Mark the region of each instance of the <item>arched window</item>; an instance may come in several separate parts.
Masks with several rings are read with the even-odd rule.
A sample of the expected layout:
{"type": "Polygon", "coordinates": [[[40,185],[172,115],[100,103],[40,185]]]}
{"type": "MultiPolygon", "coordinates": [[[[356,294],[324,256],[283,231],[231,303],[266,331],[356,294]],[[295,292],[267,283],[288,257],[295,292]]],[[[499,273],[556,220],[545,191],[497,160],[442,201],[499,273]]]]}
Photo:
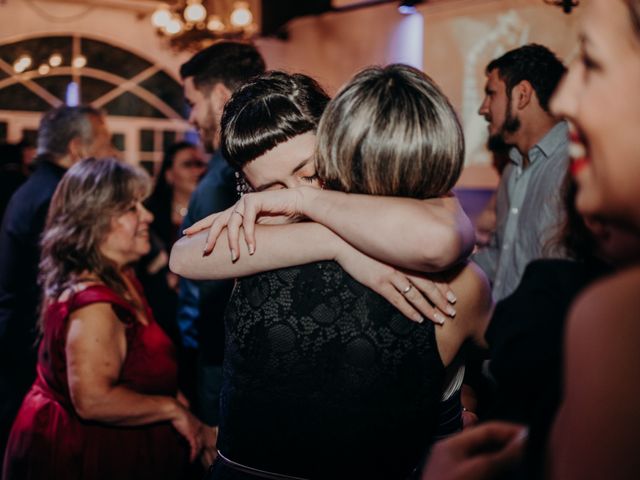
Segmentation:
{"type": "Polygon", "coordinates": [[[108,115],[115,146],[122,151],[125,159],[133,163],[140,163],[153,172],[165,146],[184,137],[189,128],[185,121],[185,106],[181,85],[162,67],[125,49],[97,39],[76,35],[52,35],[35,37],[0,44],[0,140],[16,141],[22,138],[34,141],[41,113],[59,104],[79,102],[103,109],[108,115]]]}

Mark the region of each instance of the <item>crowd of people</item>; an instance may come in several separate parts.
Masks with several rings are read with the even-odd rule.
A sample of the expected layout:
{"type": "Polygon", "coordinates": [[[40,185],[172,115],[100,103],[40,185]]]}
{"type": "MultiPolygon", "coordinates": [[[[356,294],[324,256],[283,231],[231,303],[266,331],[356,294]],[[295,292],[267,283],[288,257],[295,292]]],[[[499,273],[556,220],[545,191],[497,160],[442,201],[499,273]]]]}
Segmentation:
{"type": "Polygon", "coordinates": [[[639,143],[640,104],[633,92],[640,77],[640,0],[592,0],[583,7],[579,55],[568,67],[547,47],[531,43],[505,53],[486,65],[485,98],[477,112],[488,121],[489,149],[506,161],[495,197],[495,223],[478,249],[473,227],[451,191],[462,171],[465,144],[461,126],[447,97],[425,72],[400,64],[363,69],[331,98],[313,78],[303,74],[267,70],[258,49],[249,44],[223,40],[196,54],[180,68],[191,120],[211,158],[193,143],[180,142],[168,147],[155,183],[145,171],[116,159],[104,113],[89,106],[55,108],[43,116],[38,132],[36,166],[7,202],[0,232],[0,444],[3,479],[62,478],[354,479],[359,478],[441,480],[639,478],[640,462],[635,452],[640,430],[635,374],[640,370],[640,274],[639,143]]]}

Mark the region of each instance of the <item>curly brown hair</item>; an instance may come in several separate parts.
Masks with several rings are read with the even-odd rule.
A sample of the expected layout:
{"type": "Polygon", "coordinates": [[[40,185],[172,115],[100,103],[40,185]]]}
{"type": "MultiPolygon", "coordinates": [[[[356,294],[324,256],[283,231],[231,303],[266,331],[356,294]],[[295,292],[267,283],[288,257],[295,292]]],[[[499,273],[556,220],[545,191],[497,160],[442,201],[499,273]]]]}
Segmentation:
{"type": "MultiPolygon", "coordinates": [[[[132,203],[147,197],[151,187],[151,180],[145,171],[112,158],[86,158],[70,168],[59,183],[51,202],[41,243],[41,253],[39,281],[43,292],[43,306],[56,299],[79,280],[80,276],[87,272],[126,298],[127,288],[116,265],[102,254],[99,247],[111,228],[112,219],[129,209],[132,203]]],[[[43,328],[41,314],[40,329],[43,328]]]]}

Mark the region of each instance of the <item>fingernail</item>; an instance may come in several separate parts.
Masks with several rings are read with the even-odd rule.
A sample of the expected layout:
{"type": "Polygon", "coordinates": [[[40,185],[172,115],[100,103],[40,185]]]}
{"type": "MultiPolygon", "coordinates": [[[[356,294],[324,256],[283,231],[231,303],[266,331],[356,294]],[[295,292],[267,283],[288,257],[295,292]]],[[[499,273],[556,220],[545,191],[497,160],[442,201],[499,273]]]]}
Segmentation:
{"type": "Polygon", "coordinates": [[[255,247],[254,245],[250,245],[249,248],[249,254],[252,255],[253,255],[255,251],[255,247]]]}
{"type": "Polygon", "coordinates": [[[235,262],[237,259],[237,255],[234,249],[232,249],[231,252],[231,256],[232,262],[235,262]]]}
{"type": "Polygon", "coordinates": [[[456,315],[456,311],[453,307],[449,306],[446,307],[446,312],[449,316],[453,317],[456,315]]]}
{"type": "Polygon", "coordinates": [[[445,323],[445,319],[443,315],[440,313],[435,313],[434,316],[435,321],[441,325],[442,325],[445,323]]]}
{"type": "Polygon", "coordinates": [[[458,300],[457,299],[454,293],[450,291],[448,291],[446,295],[447,298],[450,303],[454,303],[458,300]]]}
{"type": "Polygon", "coordinates": [[[422,323],[424,322],[424,318],[421,315],[417,314],[412,318],[418,323],[422,323]]]}

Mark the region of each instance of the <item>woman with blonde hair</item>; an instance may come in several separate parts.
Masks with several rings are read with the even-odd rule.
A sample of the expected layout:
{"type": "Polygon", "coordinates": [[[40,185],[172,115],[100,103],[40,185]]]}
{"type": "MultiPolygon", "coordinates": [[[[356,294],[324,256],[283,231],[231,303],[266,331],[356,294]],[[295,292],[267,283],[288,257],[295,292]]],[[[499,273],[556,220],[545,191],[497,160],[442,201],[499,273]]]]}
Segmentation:
{"type": "Polygon", "coordinates": [[[307,127],[284,107],[299,95],[306,99],[306,90],[285,74],[283,85],[266,75],[243,87],[227,104],[223,118],[223,146],[231,163],[239,166],[250,187],[259,193],[248,193],[232,208],[202,222],[195,229],[214,223],[212,238],[227,225],[230,243],[216,242],[211,254],[202,258],[202,235],[179,241],[172,252],[172,267],[183,275],[201,278],[245,277],[238,280],[226,316],[225,376],[222,393],[219,456],[209,478],[406,478],[420,467],[422,456],[435,437],[460,429],[459,384],[450,380],[458,370],[458,352],[465,340],[479,337],[491,307],[488,283],[477,269],[462,264],[443,276],[459,294],[456,317],[440,322],[411,322],[394,307],[419,306],[419,298],[430,283],[415,271],[441,271],[457,261],[467,248],[466,229],[458,223],[455,200],[446,196],[459,176],[463,159],[462,131],[451,106],[432,80],[419,71],[401,64],[362,71],[328,104],[316,132],[311,121],[307,127]],[[258,214],[270,221],[281,215],[297,221],[301,213],[314,221],[286,225],[252,226],[258,214]],[[306,186],[295,179],[302,170],[311,185],[306,186]],[[364,287],[369,283],[385,298],[364,287]],[[282,95],[272,95],[282,86],[282,95]]]}
{"type": "Polygon", "coordinates": [[[180,401],[176,385],[176,364],[173,344],[154,320],[130,265],[149,251],[149,225],[153,217],[141,203],[149,192],[150,180],[143,171],[111,158],[102,159],[88,158],[71,167],[59,184],[52,200],[42,241],[40,276],[44,294],[40,322],[41,338],[36,380],[24,400],[11,432],[3,467],[3,479],[181,478],[189,456],[193,459],[209,446],[208,455],[215,442],[215,431],[201,424],[180,401]]]}

